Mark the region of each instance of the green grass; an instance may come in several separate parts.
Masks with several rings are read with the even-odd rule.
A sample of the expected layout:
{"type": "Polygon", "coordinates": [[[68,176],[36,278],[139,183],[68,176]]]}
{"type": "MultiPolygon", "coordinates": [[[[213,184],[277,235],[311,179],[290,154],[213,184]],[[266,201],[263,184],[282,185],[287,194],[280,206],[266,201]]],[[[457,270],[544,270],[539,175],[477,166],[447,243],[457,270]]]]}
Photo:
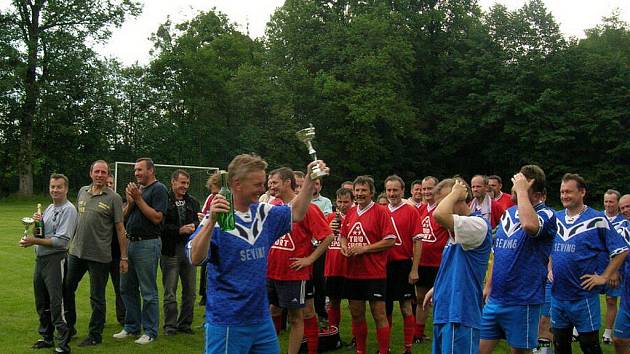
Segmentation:
{"type": "MultiPolygon", "coordinates": [[[[35,256],[32,248],[24,249],[17,246],[23,230],[20,219],[33,214],[37,202],[41,202],[44,207],[50,202],[43,198],[31,198],[26,201],[14,198],[0,201],[0,273],[3,286],[0,298],[0,353],[41,353],[49,351],[35,351],[29,346],[39,338],[37,331],[38,322],[35,310],[32,283],[32,276],[35,256]]],[[[103,335],[103,344],[88,349],[78,348],[77,344],[85,337],[91,312],[89,301],[89,279],[86,273],[77,292],[77,326],[78,334],[71,344],[74,353],[113,353],[117,352],[132,353],[199,353],[203,351],[203,335],[200,329],[193,335],[179,335],[172,337],[160,336],[154,343],[144,346],[137,345],[131,340],[116,340],[110,337],[121,329],[115,318],[114,295],[112,286],[108,283],[107,296],[107,321],[103,335]]],[[[402,321],[399,312],[395,312],[392,336],[392,353],[402,353],[402,321]]],[[[350,341],[351,334],[348,304],[344,304],[342,310],[342,339],[346,342],[350,341]]],[[[368,312],[368,322],[369,328],[368,353],[375,352],[377,348],[373,323],[368,312]]],[[[414,345],[413,353],[431,353],[431,343],[414,345]]],[[[203,308],[195,307],[195,327],[201,324],[203,319],[203,308]]],[[[280,335],[282,351],[286,353],[287,331],[280,335]]],[[[160,298],[162,300],[161,272],[157,272],[160,298]]],[[[507,347],[502,343],[495,352],[500,353],[508,353],[507,347]]],[[[613,353],[614,349],[608,345],[603,345],[604,353],[613,353]]],[[[342,349],[334,353],[352,353],[352,350],[342,349]]],[[[429,323],[426,333],[431,336],[431,327],[429,323]]],[[[578,347],[574,344],[574,352],[579,353],[578,347]]],[[[602,311],[605,306],[602,302],[602,311]]]]}

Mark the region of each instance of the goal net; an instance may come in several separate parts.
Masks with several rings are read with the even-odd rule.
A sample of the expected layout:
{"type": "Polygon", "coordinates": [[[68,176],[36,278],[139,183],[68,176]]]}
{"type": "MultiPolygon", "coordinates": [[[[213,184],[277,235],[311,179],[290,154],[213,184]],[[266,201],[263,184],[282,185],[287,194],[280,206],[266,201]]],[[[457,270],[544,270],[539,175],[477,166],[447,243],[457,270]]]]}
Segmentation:
{"type": "MultiPolygon", "coordinates": [[[[188,193],[194,197],[202,204],[209,194],[206,183],[210,176],[219,170],[217,167],[192,166],[178,165],[155,164],[156,178],[167,187],[170,192],[170,182],[172,173],[178,169],[182,169],[186,171],[190,174],[190,185],[188,193]]],[[[114,188],[119,195],[125,198],[125,189],[128,183],[136,181],[134,174],[134,162],[115,162],[114,175],[114,188]]]]}

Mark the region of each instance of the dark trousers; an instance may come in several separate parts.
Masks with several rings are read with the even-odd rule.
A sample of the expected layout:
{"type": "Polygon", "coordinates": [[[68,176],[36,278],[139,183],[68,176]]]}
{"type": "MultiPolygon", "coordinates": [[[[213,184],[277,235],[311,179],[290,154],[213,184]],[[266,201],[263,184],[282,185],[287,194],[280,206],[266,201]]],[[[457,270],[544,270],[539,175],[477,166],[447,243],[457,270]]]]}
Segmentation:
{"type": "Polygon", "coordinates": [[[312,281],[314,289],[314,304],[315,310],[319,319],[327,319],[327,315],[325,299],[326,298],[325,283],[324,271],[325,263],[325,253],[315,261],[313,265],[312,274],[312,281]]]}
{"type": "Polygon", "coordinates": [[[110,267],[109,274],[111,278],[115,294],[115,298],[116,316],[117,321],[121,326],[124,325],[125,315],[125,307],[124,302],[120,293],[120,258],[113,258],[110,267]]]}
{"type": "Polygon", "coordinates": [[[63,281],[66,268],[66,252],[61,252],[44,256],[38,256],[36,259],[33,281],[36,309],[39,316],[39,333],[45,341],[52,343],[54,338],[54,330],[56,329],[61,340],[58,347],[69,352],[69,330],[62,313],[63,303],[63,281]]]}
{"type": "Polygon", "coordinates": [[[184,243],[178,243],[176,246],[176,255],[172,257],[161,255],[160,264],[163,276],[162,276],[164,292],[163,304],[164,318],[164,327],[165,331],[185,330],[190,330],[193,319],[194,308],[196,295],[196,271],[195,266],[189,264],[187,258],[184,253],[184,243]],[[177,290],[178,284],[181,280],[182,285],[180,310],[178,316],[177,290]]]}
{"type": "Polygon", "coordinates": [[[68,273],[64,283],[64,302],[66,314],[66,320],[69,327],[74,329],[76,322],[76,312],[75,293],[81,280],[86,272],[89,272],[90,282],[90,300],[92,313],[89,324],[89,336],[99,341],[102,340],[102,334],[105,322],[106,306],[105,294],[107,281],[109,276],[110,263],[103,263],[85,260],[69,254],[68,259],[68,273]]]}

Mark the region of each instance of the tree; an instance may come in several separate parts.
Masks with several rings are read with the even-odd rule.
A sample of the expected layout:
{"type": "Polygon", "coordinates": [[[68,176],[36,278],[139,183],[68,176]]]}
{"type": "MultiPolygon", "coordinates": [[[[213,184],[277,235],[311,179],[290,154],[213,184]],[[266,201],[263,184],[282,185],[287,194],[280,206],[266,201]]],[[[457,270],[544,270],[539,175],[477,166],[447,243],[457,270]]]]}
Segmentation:
{"type": "Polygon", "coordinates": [[[35,125],[41,123],[39,108],[41,103],[41,89],[53,74],[47,64],[58,55],[63,55],[64,49],[74,45],[83,45],[87,39],[102,41],[110,36],[109,26],[121,26],[126,15],[137,15],[140,11],[139,3],[129,0],[98,0],[92,1],[72,0],[49,1],[45,0],[13,0],[8,11],[0,14],[5,30],[17,34],[12,40],[13,47],[19,51],[19,62],[14,68],[21,77],[21,105],[19,113],[19,148],[17,160],[19,179],[19,194],[31,195],[33,191],[33,133],[35,125]]]}

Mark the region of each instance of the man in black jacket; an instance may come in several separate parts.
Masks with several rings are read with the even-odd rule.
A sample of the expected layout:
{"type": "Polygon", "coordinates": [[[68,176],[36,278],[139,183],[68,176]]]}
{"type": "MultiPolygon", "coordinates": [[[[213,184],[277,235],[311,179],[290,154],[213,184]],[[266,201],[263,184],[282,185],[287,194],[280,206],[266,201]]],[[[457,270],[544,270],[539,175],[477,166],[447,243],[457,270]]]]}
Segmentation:
{"type": "Polygon", "coordinates": [[[189,236],[193,233],[199,222],[197,214],[200,210],[200,206],[197,200],[187,194],[190,182],[190,175],[184,170],[178,169],[171,175],[171,190],[169,194],[168,205],[162,237],[162,246],[160,264],[163,276],[164,297],[163,301],[164,319],[164,335],[173,335],[179,332],[189,334],[193,332],[191,328],[196,294],[195,286],[196,274],[195,267],[189,264],[184,254],[184,248],[189,236]],[[182,288],[182,301],[178,317],[177,290],[177,285],[181,278],[182,288]]]}

